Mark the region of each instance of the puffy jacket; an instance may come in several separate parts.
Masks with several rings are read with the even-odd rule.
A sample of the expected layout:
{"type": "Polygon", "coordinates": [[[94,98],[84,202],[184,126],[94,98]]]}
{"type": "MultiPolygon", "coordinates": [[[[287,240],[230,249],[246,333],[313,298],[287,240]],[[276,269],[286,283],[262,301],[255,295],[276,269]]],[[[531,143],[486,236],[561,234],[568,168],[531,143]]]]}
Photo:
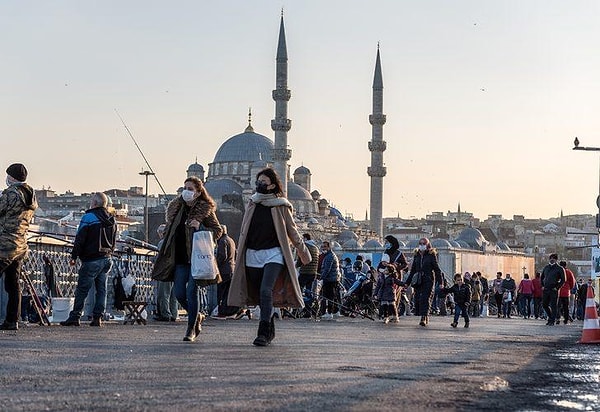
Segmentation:
{"type": "Polygon", "coordinates": [[[78,228],[71,254],[72,259],[79,257],[81,261],[91,261],[110,256],[114,249],[116,241],[116,225],[115,218],[109,214],[106,208],[102,207],[97,207],[86,211],[81,220],[78,228]]]}
{"type": "Polygon", "coordinates": [[[0,196],[0,258],[11,260],[25,255],[28,249],[26,236],[37,205],[34,191],[27,183],[16,183],[4,190],[0,196]]]}
{"type": "Polygon", "coordinates": [[[325,255],[321,267],[321,278],[323,282],[335,282],[339,281],[341,277],[341,273],[339,267],[339,262],[337,257],[332,251],[328,251],[325,255]]]}
{"type": "Polygon", "coordinates": [[[373,293],[377,298],[380,302],[385,301],[396,302],[396,295],[394,285],[401,286],[405,284],[394,275],[386,275],[382,273],[379,273],[375,289],[373,293]]]}
{"type": "Polygon", "coordinates": [[[299,267],[299,274],[309,276],[316,276],[318,270],[319,250],[312,239],[304,242],[311,255],[311,262],[304,265],[299,257],[296,263],[296,267],[299,267]]]}

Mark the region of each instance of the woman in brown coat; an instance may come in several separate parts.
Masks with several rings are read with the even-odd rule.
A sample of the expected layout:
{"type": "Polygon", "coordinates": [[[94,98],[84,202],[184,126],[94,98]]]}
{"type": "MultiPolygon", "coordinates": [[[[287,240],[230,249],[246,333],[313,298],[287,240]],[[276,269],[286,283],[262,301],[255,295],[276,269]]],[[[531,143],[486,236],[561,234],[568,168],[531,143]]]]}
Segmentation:
{"type": "Polygon", "coordinates": [[[171,201],[167,207],[165,236],[155,263],[152,276],[154,280],[165,281],[174,281],[175,296],[181,305],[188,313],[188,327],[183,340],[193,342],[199,334],[204,317],[199,311],[199,288],[214,283],[220,282],[220,276],[211,281],[199,281],[192,278],[190,261],[192,245],[193,232],[198,231],[201,225],[213,232],[213,239],[218,239],[222,233],[222,228],[216,216],[216,205],[214,201],[206,191],[200,179],[192,176],[186,179],[184,183],[184,189],[181,194],[171,201]]]}
{"type": "Polygon", "coordinates": [[[296,249],[300,260],[305,264],[311,262],[311,256],[300,235],[293,220],[292,205],[283,196],[282,184],[276,172],[269,167],[257,173],[256,189],[246,210],[243,220],[238,245],[238,253],[228,298],[228,306],[247,306],[260,305],[260,320],[257,337],[252,344],[259,346],[266,346],[272,341],[275,335],[273,307],[304,307],[303,301],[295,270],[295,264],[290,245],[290,241],[296,249]]]}

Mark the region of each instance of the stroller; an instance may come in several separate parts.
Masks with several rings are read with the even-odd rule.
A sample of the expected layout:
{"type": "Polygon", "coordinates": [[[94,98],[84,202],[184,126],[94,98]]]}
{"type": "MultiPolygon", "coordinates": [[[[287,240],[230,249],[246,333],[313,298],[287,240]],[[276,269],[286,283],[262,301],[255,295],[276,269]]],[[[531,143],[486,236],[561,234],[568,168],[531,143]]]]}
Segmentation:
{"type": "Polygon", "coordinates": [[[357,314],[364,313],[369,316],[374,317],[378,316],[378,311],[377,307],[374,303],[372,297],[374,284],[372,271],[365,273],[359,272],[354,283],[344,295],[342,301],[342,306],[340,312],[343,316],[356,317],[357,314]]]}

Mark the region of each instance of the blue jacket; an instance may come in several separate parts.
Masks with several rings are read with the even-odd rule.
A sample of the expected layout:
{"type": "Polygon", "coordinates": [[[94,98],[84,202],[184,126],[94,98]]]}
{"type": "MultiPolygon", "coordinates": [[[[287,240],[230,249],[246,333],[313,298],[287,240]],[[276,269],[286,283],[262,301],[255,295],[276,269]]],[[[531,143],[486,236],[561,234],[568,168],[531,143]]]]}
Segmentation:
{"type": "Polygon", "coordinates": [[[110,215],[106,209],[102,207],[99,207],[86,211],[81,220],[78,228],[71,254],[72,259],[79,257],[81,261],[91,261],[110,256],[114,249],[116,241],[116,223],[114,217],[110,215]]]}
{"type": "Polygon", "coordinates": [[[341,277],[341,272],[339,266],[339,262],[337,257],[332,251],[328,251],[325,255],[321,267],[321,278],[323,282],[338,282],[341,277]]]}

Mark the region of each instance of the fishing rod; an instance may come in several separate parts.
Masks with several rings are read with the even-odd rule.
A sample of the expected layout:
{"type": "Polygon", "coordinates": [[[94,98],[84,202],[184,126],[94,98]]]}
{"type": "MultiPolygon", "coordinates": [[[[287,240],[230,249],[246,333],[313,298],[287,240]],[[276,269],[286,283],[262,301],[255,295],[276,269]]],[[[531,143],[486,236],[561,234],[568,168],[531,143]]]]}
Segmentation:
{"type": "Polygon", "coordinates": [[[143,152],[137,142],[124,120],[115,107],[115,112],[119,118],[128,134],[134,143],[146,164],[163,193],[167,198],[168,201],[168,196],[157,176],[143,152]]]}

